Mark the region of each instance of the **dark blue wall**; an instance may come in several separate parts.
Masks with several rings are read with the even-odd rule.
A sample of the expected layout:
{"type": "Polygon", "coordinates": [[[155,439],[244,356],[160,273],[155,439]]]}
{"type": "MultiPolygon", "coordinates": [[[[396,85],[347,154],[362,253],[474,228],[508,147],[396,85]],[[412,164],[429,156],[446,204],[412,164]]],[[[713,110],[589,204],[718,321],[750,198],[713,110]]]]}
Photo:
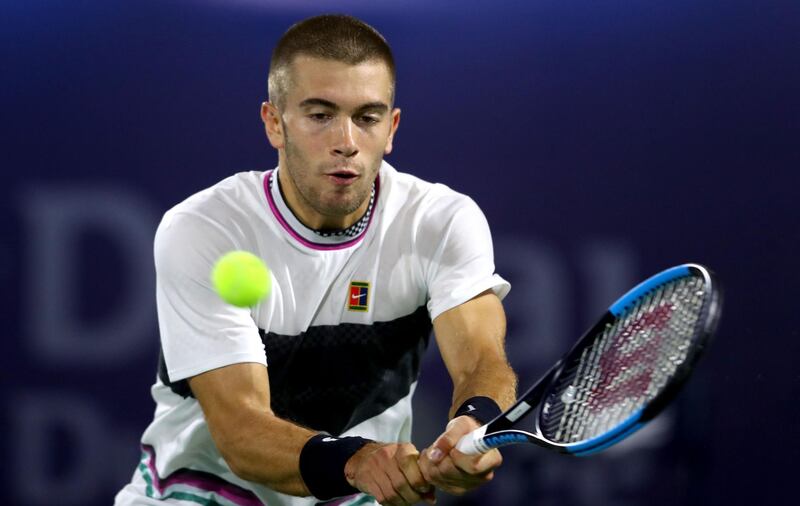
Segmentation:
{"type": "MultiPolygon", "coordinates": [[[[187,196],[236,171],[273,168],[277,158],[265,140],[258,115],[272,44],[292,22],[315,13],[342,10],[360,16],[385,33],[398,59],[398,102],[404,116],[390,161],[397,167],[472,195],[483,208],[494,231],[498,270],[510,280],[508,348],[523,383],[529,383],[618,295],[637,280],[673,264],[694,260],[711,266],[726,284],[726,310],[717,342],[678,402],[658,422],[610,453],[577,461],[529,448],[510,448],[495,481],[476,494],[441,504],[595,505],[772,504],[790,495],[799,454],[800,382],[797,290],[800,142],[800,4],[789,0],[484,1],[325,1],[303,9],[288,0],[4,1],[0,6],[0,165],[2,172],[0,271],[5,352],[0,369],[0,443],[4,505],[106,505],[133,471],[138,455],[137,441],[154,410],[148,389],[155,376],[157,349],[151,242],[160,214],[187,196]]],[[[417,396],[416,442],[426,445],[444,426],[450,383],[435,352],[428,356],[417,396]]]]}

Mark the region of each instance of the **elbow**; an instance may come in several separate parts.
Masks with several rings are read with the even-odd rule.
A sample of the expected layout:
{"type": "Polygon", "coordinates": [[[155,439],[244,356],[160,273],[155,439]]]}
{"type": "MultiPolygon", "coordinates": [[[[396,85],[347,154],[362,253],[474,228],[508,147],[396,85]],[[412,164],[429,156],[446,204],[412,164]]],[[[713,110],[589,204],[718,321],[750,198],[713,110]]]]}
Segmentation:
{"type": "Polygon", "coordinates": [[[295,496],[308,496],[309,492],[300,478],[288,468],[282,466],[278,467],[264,460],[265,452],[269,453],[273,451],[280,453],[278,448],[270,449],[268,444],[255,448],[253,441],[263,441],[263,438],[251,437],[244,434],[237,434],[229,438],[220,437],[217,446],[220,454],[233,474],[239,478],[246,481],[260,484],[280,493],[295,496]]]}
{"type": "Polygon", "coordinates": [[[301,495],[291,489],[286,487],[284,483],[272,479],[264,474],[264,470],[257,469],[250,465],[245,460],[230,456],[226,457],[223,453],[223,457],[232,473],[239,478],[248,482],[257,483],[270,488],[279,492],[291,495],[301,495]]]}
{"type": "Polygon", "coordinates": [[[259,450],[252,442],[260,439],[257,434],[251,429],[262,424],[264,420],[248,419],[238,419],[235,423],[223,423],[209,424],[209,429],[216,448],[232,473],[243,480],[264,483],[264,469],[259,469],[259,450]]]}
{"type": "Polygon", "coordinates": [[[300,495],[285,483],[278,476],[274,476],[270,469],[266,469],[260,466],[254,465],[254,460],[248,458],[244,452],[229,447],[225,448],[219,447],[220,453],[232,473],[239,478],[246,481],[261,484],[279,492],[291,495],[300,495]]]}
{"type": "Polygon", "coordinates": [[[235,441],[231,440],[224,440],[217,442],[217,447],[222,457],[233,474],[246,481],[257,482],[264,478],[258,476],[253,468],[249,463],[249,460],[244,453],[243,449],[239,448],[235,441]]]}

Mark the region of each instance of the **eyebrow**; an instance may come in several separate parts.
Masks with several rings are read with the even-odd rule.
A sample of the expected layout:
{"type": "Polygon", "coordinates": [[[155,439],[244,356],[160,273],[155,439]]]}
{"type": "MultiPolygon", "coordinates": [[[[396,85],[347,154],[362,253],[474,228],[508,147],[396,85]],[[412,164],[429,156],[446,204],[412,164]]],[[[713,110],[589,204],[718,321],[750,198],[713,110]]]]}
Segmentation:
{"type": "MultiPolygon", "coordinates": [[[[341,108],[336,104],[328,100],[320,98],[309,98],[300,102],[299,106],[302,108],[313,106],[322,106],[338,112],[341,108]]],[[[379,102],[371,102],[360,105],[356,110],[358,112],[362,112],[368,110],[376,110],[381,112],[385,112],[389,110],[389,106],[387,104],[377,101],[379,102]]]]}
{"type": "Polygon", "coordinates": [[[300,102],[299,107],[303,108],[316,105],[325,107],[336,110],[340,110],[339,109],[338,105],[330,101],[324,99],[318,98],[309,98],[300,102]]]}

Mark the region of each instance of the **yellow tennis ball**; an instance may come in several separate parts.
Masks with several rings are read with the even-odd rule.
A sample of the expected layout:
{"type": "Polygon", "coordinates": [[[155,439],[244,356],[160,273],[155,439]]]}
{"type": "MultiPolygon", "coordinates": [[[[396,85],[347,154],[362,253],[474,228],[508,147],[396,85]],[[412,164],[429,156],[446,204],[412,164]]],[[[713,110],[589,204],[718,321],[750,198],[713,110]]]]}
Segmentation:
{"type": "Polygon", "coordinates": [[[214,265],[211,277],[214,288],[224,301],[238,307],[249,307],[253,306],[270,293],[271,285],[271,277],[269,269],[259,257],[247,251],[231,251],[222,256],[214,265]]]}

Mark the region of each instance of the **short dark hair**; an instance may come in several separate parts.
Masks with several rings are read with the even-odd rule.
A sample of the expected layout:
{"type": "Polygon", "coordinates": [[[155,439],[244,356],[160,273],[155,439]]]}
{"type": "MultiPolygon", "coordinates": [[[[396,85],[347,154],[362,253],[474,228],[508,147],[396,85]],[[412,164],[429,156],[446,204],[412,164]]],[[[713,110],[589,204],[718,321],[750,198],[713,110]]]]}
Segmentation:
{"type": "Polygon", "coordinates": [[[396,76],[394,59],[390,48],[384,37],[373,27],[352,16],[337,14],[327,14],[306,19],[291,26],[281,38],[273,51],[269,73],[268,84],[270,101],[282,107],[290,81],[289,68],[295,57],[300,54],[323,59],[328,59],[353,65],[377,59],[385,63],[390,73],[392,88],[391,92],[393,101],[396,76]]]}

